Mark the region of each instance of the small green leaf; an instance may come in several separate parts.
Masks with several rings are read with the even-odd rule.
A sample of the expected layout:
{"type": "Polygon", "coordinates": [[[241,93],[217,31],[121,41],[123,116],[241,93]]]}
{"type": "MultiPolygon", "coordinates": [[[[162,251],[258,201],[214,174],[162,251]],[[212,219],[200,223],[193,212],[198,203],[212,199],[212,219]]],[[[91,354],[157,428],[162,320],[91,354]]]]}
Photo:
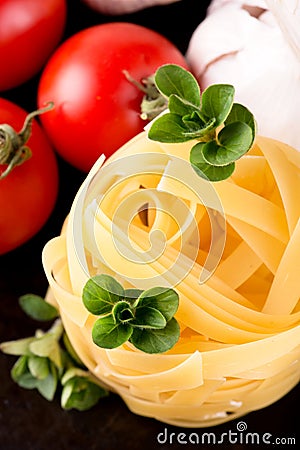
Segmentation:
{"type": "Polygon", "coordinates": [[[115,323],[124,323],[128,322],[132,320],[134,316],[133,312],[131,308],[131,304],[129,302],[125,301],[121,301],[117,303],[113,307],[112,311],[112,315],[114,319],[115,323]]]}
{"type": "Polygon", "coordinates": [[[97,384],[94,383],[85,377],[81,377],[75,376],[67,381],[64,386],[62,392],[61,400],[61,404],[62,408],[66,410],[75,409],[82,411],[87,410],[94,406],[98,402],[100,398],[106,397],[109,392],[97,384]]]}
{"type": "Polygon", "coordinates": [[[72,379],[65,383],[64,384],[61,397],[61,407],[64,409],[69,410],[67,409],[72,409],[72,403],[71,398],[76,382],[75,378],[72,379]]]}
{"type": "Polygon", "coordinates": [[[231,162],[238,159],[249,150],[252,144],[253,139],[253,135],[252,130],[246,123],[240,122],[232,122],[223,128],[218,135],[218,139],[221,145],[226,148],[228,152],[230,152],[234,155],[235,159],[231,159],[230,163],[231,162]]]}
{"type": "Polygon", "coordinates": [[[181,116],[187,115],[191,115],[193,112],[198,111],[198,108],[194,105],[186,100],[174,94],[172,94],[169,99],[169,104],[168,104],[170,112],[181,116]]]}
{"type": "Polygon", "coordinates": [[[202,133],[206,134],[206,124],[199,124],[198,117],[197,115],[185,115],[181,118],[183,123],[186,128],[185,135],[189,134],[190,135],[194,135],[197,137],[201,137],[198,135],[202,133]]]}
{"type": "Polygon", "coordinates": [[[50,363],[50,370],[47,377],[39,380],[37,382],[36,387],[40,394],[45,398],[50,401],[53,400],[56,390],[58,382],[58,375],[57,370],[54,364],[50,363]]]}
{"type": "Polygon", "coordinates": [[[20,355],[28,355],[30,354],[29,345],[36,339],[33,337],[27,337],[29,338],[25,338],[1,343],[0,347],[1,351],[2,351],[7,354],[19,356],[20,355]]]}
{"type": "Polygon", "coordinates": [[[233,104],[235,90],[232,85],[224,84],[213,84],[206,89],[202,94],[202,106],[201,110],[203,114],[210,118],[215,118],[216,120],[215,126],[217,127],[223,123],[229,114],[233,104]]]}
{"type": "Polygon", "coordinates": [[[15,380],[18,385],[19,386],[25,389],[30,389],[28,390],[34,389],[37,387],[38,381],[35,377],[34,378],[30,372],[26,372],[16,380],[15,380]]]}
{"type": "Polygon", "coordinates": [[[52,320],[57,317],[58,317],[58,313],[57,309],[48,303],[41,297],[37,295],[33,294],[27,294],[19,297],[19,303],[22,309],[27,315],[36,320],[43,321],[47,321],[52,320]]]}
{"type": "Polygon", "coordinates": [[[177,65],[173,64],[167,64],[158,68],[155,75],[155,82],[157,87],[161,93],[167,97],[169,97],[173,94],[175,94],[179,97],[187,100],[191,103],[198,107],[200,106],[200,90],[198,82],[192,74],[181,67],[177,65]]]}
{"type": "Polygon", "coordinates": [[[196,113],[192,116],[187,115],[182,117],[176,114],[170,113],[166,113],[154,120],[148,132],[149,139],[160,142],[169,143],[180,143],[188,141],[192,139],[200,139],[212,133],[215,127],[215,118],[210,119],[205,124],[198,116],[197,120],[198,113],[196,113]]]}
{"type": "Polygon", "coordinates": [[[37,379],[29,372],[28,365],[28,357],[26,356],[21,356],[15,363],[11,370],[11,374],[12,378],[19,386],[24,388],[27,389],[33,389],[36,387],[37,383],[37,379]]]}
{"type": "Polygon", "coordinates": [[[28,357],[28,368],[33,377],[37,378],[38,379],[43,379],[47,377],[49,373],[49,363],[47,358],[33,355],[32,355],[28,357]]]}
{"type": "Polygon", "coordinates": [[[139,289],[131,288],[127,289],[125,289],[125,296],[124,294],[125,299],[131,303],[132,304],[134,303],[136,299],[140,296],[143,291],[139,289]]]}
{"type": "Polygon", "coordinates": [[[64,385],[72,378],[77,377],[89,377],[90,375],[88,371],[74,366],[73,366],[69,368],[68,368],[66,372],[64,374],[61,379],[61,384],[64,385]]]}
{"type": "Polygon", "coordinates": [[[134,320],[130,322],[133,327],[155,329],[163,329],[166,325],[166,320],[162,313],[157,309],[147,306],[137,307],[134,320]]]}
{"type": "Polygon", "coordinates": [[[228,152],[226,148],[219,145],[218,145],[217,141],[213,140],[203,144],[201,148],[202,155],[200,156],[203,158],[203,162],[213,167],[216,166],[225,166],[231,162],[233,161],[226,161],[228,160],[226,159],[231,157],[231,152],[228,156],[228,152]]]}
{"type": "Polygon", "coordinates": [[[29,348],[30,352],[37,356],[45,357],[49,357],[49,355],[57,344],[57,340],[55,336],[47,333],[42,336],[37,338],[36,338],[30,343],[29,348]]]}
{"type": "Polygon", "coordinates": [[[156,141],[167,143],[177,143],[186,142],[192,138],[188,135],[188,129],[184,124],[181,117],[179,115],[171,113],[166,113],[154,120],[148,133],[149,139],[156,141]]]}
{"type": "Polygon", "coordinates": [[[189,139],[201,139],[205,138],[205,142],[210,138],[215,138],[215,122],[216,122],[215,118],[210,119],[204,122],[198,117],[198,112],[189,116],[187,115],[182,117],[182,120],[187,130],[185,133],[186,136],[189,136],[189,139]]]}
{"type": "Polygon", "coordinates": [[[225,126],[233,122],[242,122],[246,124],[251,128],[252,132],[252,141],[254,140],[256,132],[256,123],[253,114],[244,106],[240,104],[236,103],[234,103],[230,112],[225,122],[225,126]]]}
{"type": "Polygon", "coordinates": [[[113,305],[124,298],[124,290],[122,286],[112,277],[105,274],[101,274],[93,277],[88,280],[84,287],[82,296],[83,302],[88,311],[95,315],[100,315],[110,313],[112,309],[113,305]]]}
{"type": "Polygon", "coordinates": [[[115,348],[123,344],[128,340],[132,333],[132,327],[125,323],[116,323],[111,313],[110,315],[101,317],[95,322],[92,330],[92,334],[93,342],[97,345],[102,348],[106,348],[110,349],[115,348]]]}
{"type": "Polygon", "coordinates": [[[180,328],[178,323],[174,317],[167,324],[165,328],[157,330],[149,329],[144,329],[134,328],[133,332],[130,338],[130,342],[137,348],[140,350],[150,354],[157,353],[162,353],[168,350],[174,346],[178,340],[180,335],[180,328]]]}
{"type": "Polygon", "coordinates": [[[164,317],[168,321],[174,316],[178,308],[179,304],[179,297],[176,291],[170,288],[159,287],[155,287],[144,291],[139,298],[137,306],[137,313],[139,308],[147,306],[157,309],[164,317]]]}
{"type": "Polygon", "coordinates": [[[28,357],[24,355],[17,359],[11,370],[11,375],[12,379],[16,382],[26,373],[28,373],[28,357]]]}
{"type": "Polygon", "coordinates": [[[190,161],[192,166],[195,171],[200,177],[213,182],[221,181],[230,177],[234,170],[235,166],[234,162],[224,166],[215,166],[210,164],[204,159],[202,151],[204,146],[208,144],[205,143],[199,143],[194,145],[190,153],[190,161]]]}
{"type": "Polygon", "coordinates": [[[48,357],[57,367],[61,367],[62,363],[61,358],[61,350],[58,342],[56,336],[50,333],[48,333],[43,336],[34,340],[29,346],[30,351],[37,356],[44,357],[48,357]]]}
{"type": "Polygon", "coordinates": [[[252,143],[252,130],[248,125],[242,122],[232,122],[223,128],[218,134],[218,138],[220,145],[218,145],[216,141],[211,141],[205,144],[202,148],[203,159],[210,164],[216,166],[225,166],[235,161],[245,154],[249,149],[252,143]]]}

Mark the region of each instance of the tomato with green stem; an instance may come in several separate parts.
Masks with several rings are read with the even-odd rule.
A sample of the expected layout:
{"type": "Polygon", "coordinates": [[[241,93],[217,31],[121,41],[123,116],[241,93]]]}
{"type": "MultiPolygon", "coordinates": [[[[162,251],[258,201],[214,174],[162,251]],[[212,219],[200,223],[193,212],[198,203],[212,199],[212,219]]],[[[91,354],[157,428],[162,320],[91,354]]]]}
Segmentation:
{"type": "Polygon", "coordinates": [[[149,92],[145,79],[154,74],[158,67],[167,63],[174,63],[187,68],[186,60],[177,47],[164,36],[148,28],[131,23],[117,22],[98,25],[83,30],[70,37],[57,49],[48,62],[41,76],[38,91],[38,105],[42,106],[45,102],[53,101],[55,105],[54,109],[41,117],[41,121],[56,150],[63,158],[76,167],[86,172],[103,152],[108,157],[127,141],[140,132],[147,122],[141,118],[140,106],[144,95],[149,92]],[[145,88],[146,93],[139,89],[136,84],[145,88]]]}
{"type": "Polygon", "coordinates": [[[11,251],[27,241],[37,233],[47,221],[54,207],[58,191],[58,167],[55,154],[49,141],[42,129],[34,118],[38,114],[47,114],[52,105],[48,105],[42,109],[29,114],[22,108],[8,100],[0,98],[0,255],[11,251]]]}
{"type": "Polygon", "coordinates": [[[0,83],[0,90],[2,91],[19,86],[35,75],[40,71],[52,52],[58,44],[63,34],[65,28],[66,18],[66,0],[1,0],[0,5],[0,50],[1,60],[0,83]]]}

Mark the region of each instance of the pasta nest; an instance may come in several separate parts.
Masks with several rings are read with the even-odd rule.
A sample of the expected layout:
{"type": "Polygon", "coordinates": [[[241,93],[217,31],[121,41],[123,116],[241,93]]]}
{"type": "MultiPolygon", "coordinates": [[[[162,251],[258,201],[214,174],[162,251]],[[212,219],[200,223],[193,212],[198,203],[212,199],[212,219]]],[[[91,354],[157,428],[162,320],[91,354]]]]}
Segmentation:
{"type": "Polygon", "coordinates": [[[47,243],[43,251],[43,265],[50,284],[48,300],[58,306],[68,336],[79,356],[98,381],[121,396],[131,411],[167,423],[184,427],[207,427],[231,420],[271,404],[283,396],[298,383],[300,375],[300,284],[298,279],[300,271],[299,249],[300,245],[300,152],[283,143],[258,135],[250,152],[237,161],[233,175],[225,181],[211,183],[199,177],[189,164],[189,144],[160,144],[149,140],[145,131],[127,143],[107,161],[101,156],[78,191],[60,235],[47,243]],[[175,317],[180,325],[180,338],[175,346],[163,354],[147,354],[126,343],[115,349],[107,350],[94,345],[91,335],[92,326],[97,318],[88,312],[82,302],[82,289],[89,278],[98,273],[112,274],[125,288],[134,287],[146,289],[152,286],[172,286],[179,294],[179,307],[175,317]]]}

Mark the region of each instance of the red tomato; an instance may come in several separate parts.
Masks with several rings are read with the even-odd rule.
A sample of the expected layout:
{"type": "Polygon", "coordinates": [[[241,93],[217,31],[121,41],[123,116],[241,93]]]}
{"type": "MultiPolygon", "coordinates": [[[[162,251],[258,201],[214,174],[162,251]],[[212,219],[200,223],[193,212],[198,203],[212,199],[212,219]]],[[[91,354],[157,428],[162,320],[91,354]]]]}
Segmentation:
{"type": "Polygon", "coordinates": [[[118,22],[98,25],[84,30],[72,36],[59,47],[49,60],[41,76],[38,92],[38,103],[41,107],[45,102],[53,101],[56,107],[40,119],[54,146],[63,158],[76,167],[87,172],[102,152],[108,157],[127,141],[143,129],[145,122],[140,117],[140,104],[144,93],[126,79],[123,71],[127,70],[134,79],[139,81],[153,74],[160,65],[167,63],[174,63],[187,68],[185,58],[171,42],[157,32],[135,24],[118,22]]]}
{"type": "Polygon", "coordinates": [[[40,70],[52,52],[59,42],[65,26],[66,16],[66,0],[0,0],[0,56],[1,60],[0,81],[0,90],[5,90],[19,85],[28,80],[40,70]]]}
{"type": "MultiPolygon", "coordinates": [[[[21,245],[39,231],[48,218],[55,204],[58,188],[58,167],[54,152],[46,136],[37,122],[33,119],[31,135],[25,145],[30,148],[32,155],[29,159],[17,166],[5,177],[0,180],[0,254],[3,254],[21,245]]],[[[21,130],[27,114],[22,108],[7,100],[0,98],[0,124],[8,124],[17,132],[21,130]]],[[[0,125],[0,161],[3,157],[6,138],[2,132],[7,126],[0,125]]],[[[0,164],[0,177],[7,168],[7,164],[0,164]]]]}

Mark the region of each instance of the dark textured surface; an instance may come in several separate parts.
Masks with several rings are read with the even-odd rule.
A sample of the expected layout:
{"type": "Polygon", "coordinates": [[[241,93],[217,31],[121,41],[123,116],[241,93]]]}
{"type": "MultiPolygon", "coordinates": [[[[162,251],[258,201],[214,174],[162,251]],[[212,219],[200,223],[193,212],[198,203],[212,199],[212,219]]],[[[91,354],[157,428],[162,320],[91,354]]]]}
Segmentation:
{"type": "MultiPolygon", "coordinates": [[[[212,445],[191,445],[173,442],[180,432],[188,434],[195,432],[200,436],[205,432],[214,432],[218,438],[224,433],[235,432],[238,420],[207,430],[178,429],[147,418],[136,416],[129,411],[120,398],[112,394],[88,412],[64,411],[60,408],[59,397],[49,403],[36,392],[23,390],[13,383],[10,377],[10,370],[16,358],[0,354],[0,450],[95,450],[102,449],[107,450],[121,448],[125,449],[182,448],[212,448],[212,445]],[[169,445],[157,441],[157,435],[167,428],[169,445]]],[[[28,243],[7,255],[0,257],[0,342],[32,335],[37,326],[36,322],[25,317],[18,305],[18,296],[30,292],[43,295],[48,287],[41,263],[41,250],[48,239],[58,234],[63,220],[69,210],[73,197],[85,176],[59,159],[61,176],[60,193],[56,208],[46,226],[28,243]]],[[[90,25],[112,20],[125,20],[145,25],[162,33],[171,40],[184,52],[193,31],[204,16],[208,1],[200,0],[185,0],[169,6],[152,8],[138,13],[120,17],[105,17],[90,10],[79,0],[70,0],[67,26],[65,37],[90,25]]],[[[297,387],[277,403],[260,411],[252,413],[241,419],[247,423],[247,431],[259,434],[261,439],[264,433],[272,433],[271,441],[275,442],[275,438],[296,437],[296,432],[299,427],[299,411],[300,389],[297,387]]],[[[2,93],[3,97],[14,100],[28,110],[34,109],[36,104],[36,88],[39,75],[18,89],[2,93]]],[[[231,443],[220,444],[220,448],[254,448],[254,445],[238,442],[234,444],[232,436],[231,443]]],[[[280,444],[272,447],[282,448],[294,446],[280,444]]],[[[187,440],[181,435],[181,440],[187,440]]],[[[228,442],[226,436],[223,441],[228,442]]]]}

